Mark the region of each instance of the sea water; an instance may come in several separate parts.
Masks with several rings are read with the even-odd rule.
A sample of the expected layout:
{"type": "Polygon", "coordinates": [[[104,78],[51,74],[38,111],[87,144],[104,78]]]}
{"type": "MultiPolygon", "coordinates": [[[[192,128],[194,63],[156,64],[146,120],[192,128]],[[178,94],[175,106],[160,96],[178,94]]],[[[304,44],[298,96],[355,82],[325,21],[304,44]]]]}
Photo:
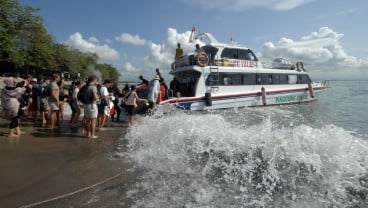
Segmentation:
{"type": "Polygon", "coordinates": [[[152,117],[138,117],[137,122],[120,141],[121,145],[116,152],[122,159],[132,161],[138,176],[133,186],[129,187],[122,199],[134,202],[128,206],[135,207],[316,207],[368,207],[368,109],[367,104],[368,82],[330,82],[330,88],[320,94],[317,102],[298,105],[232,109],[204,112],[184,112],[167,108],[159,109],[152,117]]]}

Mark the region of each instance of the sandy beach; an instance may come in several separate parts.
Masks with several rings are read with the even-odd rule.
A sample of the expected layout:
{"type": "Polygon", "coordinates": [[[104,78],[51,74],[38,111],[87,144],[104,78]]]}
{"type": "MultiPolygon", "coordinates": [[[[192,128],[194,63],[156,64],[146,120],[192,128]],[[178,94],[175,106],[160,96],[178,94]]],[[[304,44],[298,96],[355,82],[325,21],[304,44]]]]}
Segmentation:
{"type": "Polygon", "coordinates": [[[80,132],[70,130],[68,121],[64,121],[58,130],[54,132],[31,122],[23,122],[20,127],[25,133],[15,140],[7,138],[9,120],[0,119],[0,207],[53,207],[81,207],[85,206],[94,207],[104,207],[106,200],[113,199],[115,195],[124,195],[121,187],[128,186],[133,180],[135,174],[128,169],[132,166],[122,159],[114,160],[113,152],[118,138],[122,137],[127,129],[127,123],[109,123],[106,130],[97,133],[98,139],[90,139],[82,137],[80,132]],[[94,200],[98,191],[105,195],[103,200],[94,200]],[[53,200],[43,203],[37,203],[57,197],[57,200],[53,200]],[[118,184],[120,189],[109,188],[118,184]],[[105,189],[114,191],[106,192],[105,189]]]}

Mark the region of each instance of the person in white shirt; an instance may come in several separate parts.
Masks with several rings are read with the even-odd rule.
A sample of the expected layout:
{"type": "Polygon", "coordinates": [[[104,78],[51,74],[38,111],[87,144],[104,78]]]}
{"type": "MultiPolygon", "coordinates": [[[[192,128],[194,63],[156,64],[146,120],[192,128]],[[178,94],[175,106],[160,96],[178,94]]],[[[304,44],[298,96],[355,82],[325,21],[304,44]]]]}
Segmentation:
{"type": "Polygon", "coordinates": [[[98,105],[98,127],[101,131],[103,127],[104,127],[106,119],[106,117],[110,115],[110,98],[108,90],[108,88],[110,88],[112,84],[113,83],[109,80],[105,80],[99,91],[100,95],[100,102],[98,105]]]}
{"type": "Polygon", "coordinates": [[[159,81],[160,79],[159,75],[156,75],[153,80],[150,81],[148,89],[148,96],[147,98],[149,102],[150,106],[152,109],[154,108],[156,103],[157,103],[158,97],[160,93],[160,85],[159,81]]]}

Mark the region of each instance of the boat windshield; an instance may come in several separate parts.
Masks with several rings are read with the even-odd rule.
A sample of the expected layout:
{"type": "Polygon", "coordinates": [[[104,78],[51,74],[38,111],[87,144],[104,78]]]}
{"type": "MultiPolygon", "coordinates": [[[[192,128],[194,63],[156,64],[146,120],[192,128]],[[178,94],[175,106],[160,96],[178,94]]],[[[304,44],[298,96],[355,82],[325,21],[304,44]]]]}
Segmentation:
{"type": "Polygon", "coordinates": [[[221,58],[235,59],[246,60],[254,61],[258,61],[258,60],[254,53],[249,49],[228,48],[224,48],[223,52],[222,50],[221,58]]]}

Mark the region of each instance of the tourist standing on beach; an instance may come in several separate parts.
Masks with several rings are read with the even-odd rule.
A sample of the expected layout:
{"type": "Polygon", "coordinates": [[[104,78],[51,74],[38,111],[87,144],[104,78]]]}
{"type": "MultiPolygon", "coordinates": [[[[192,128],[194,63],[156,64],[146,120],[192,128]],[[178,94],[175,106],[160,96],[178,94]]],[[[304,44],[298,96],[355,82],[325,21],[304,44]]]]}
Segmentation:
{"type": "Polygon", "coordinates": [[[135,108],[139,107],[138,106],[137,102],[146,102],[146,100],[144,99],[139,98],[136,92],[135,93],[136,87],[137,86],[133,85],[131,87],[131,91],[124,97],[125,101],[125,107],[129,116],[129,126],[131,126],[134,124],[135,108]]]}
{"type": "Polygon", "coordinates": [[[111,116],[111,121],[115,121],[114,117],[115,117],[116,114],[116,121],[120,121],[121,108],[120,101],[123,99],[120,99],[122,96],[118,87],[117,83],[115,83],[111,86],[110,91],[112,94],[114,99],[111,100],[113,104],[114,112],[111,116]]]}
{"type": "Polygon", "coordinates": [[[73,112],[71,120],[71,126],[72,128],[76,128],[78,127],[78,123],[81,112],[81,105],[79,101],[78,100],[78,93],[81,88],[82,88],[83,84],[81,81],[77,81],[75,84],[75,85],[72,92],[71,93],[72,98],[71,101],[71,107],[73,112]]]}
{"type": "Polygon", "coordinates": [[[67,103],[69,103],[69,105],[71,109],[72,113],[71,112],[70,122],[72,123],[74,117],[75,111],[75,109],[72,104],[73,104],[73,92],[76,87],[76,82],[74,81],[72,81],[70,87],[68,88],[67,103]]]}
{"type": "MultiPolygon", "coordinates": [[[[31,100],[32,86],[31,81],[32,83],[32,76],[29,74],[27,74],[24,78],[24,82],[25,80],[28,84],[26,86],[26,90],[24,94],[23,94],[21,99],[23,103],[22,110],[23,112],[21,116],[25,119],[28,119],[29,114],[30,114],[28,109],[29,109],[30,102],[31,100]]],[[[23,86],[23,82],[21,82],[17,84],[21,87],[23,86]]]]}
{"type": "Polygon", "coordinates": [[[49,96],[48,100],[51,112],[50,115],[50,128],[51,130],[55,130],[56,121],[57,117],[57,114],[59,110],[59,88],[58,83],[60,80],[60,75],[56,73],[54,75],[53,73],[52,81],[50,84],[51,95],[49,96]]]}
{"type": "Polygon", "coordinates": [[[109,88],[111,87],[112,83],[110,80],[104,80],[103,84],[99,90],[100,100],[99,99],[98,110],[98,126],[99,130],[102,130],[104,126],[106,119],[106,117],[110,115],[110,99],[108,89],[109,88]]]}
{"type": "Polygon", "coordinates": [[[48,101],[47,88],[49,87],[49,83],[46,82],[46,79],[42,78],[40,78],[39,81],[39,88],[37,102],[37,107],[40,113],[42,121],[42,124],[45,125],[47,121],[46,118],[47,117],[46,114],[49,108],[48,101]]]}
{"type": "Polygon", "coordinates": [[[39,88],[38,81],[36,78],[33,78],[30,84],[31,84],[31,98],[28,110],[30,118],[36,121],[37,113],[38,109],[37,106],[38,88],[39,88]]]}
{"type": "Polygon", "coordinates": [[[19,125],[20,108],[20,104],[18,100],[25,93],[26,89],[25,87],[29,84],[27,80],[25,80],[23,86],[16,87],[16,80],[12,77],[6,77],[4,80],[5,86],[1,91],[1,102],[3,107],[4,115],[9,118],[11,118],[10,129],[8,136],[9,137],[16,137],[20,135],[21,133],[19,125]]]}
{"type": "Polygon", "coordinates": [[[66,97],[67,97],[64,92],[64,82],[65,81],[61,80],[58,82],[59,92],[59,110],[57,114],[57,124],[60,120],[63,121],[64,119],[64,105],[66,97]]]}
{"type": "Polygon", "coordinates": [[[97,89],[98,79],[96,75],[90,75],[87,82],[88,86],[87,90],[86,91],[86,102],[84,105],[84,113],[86,121],[85,122],[85,136],[89,137],[90,138],[99,138],[95,135],[96,125],[97,116],[98,114],[97,101],[99,98],[97,93],[97,89]]]}

